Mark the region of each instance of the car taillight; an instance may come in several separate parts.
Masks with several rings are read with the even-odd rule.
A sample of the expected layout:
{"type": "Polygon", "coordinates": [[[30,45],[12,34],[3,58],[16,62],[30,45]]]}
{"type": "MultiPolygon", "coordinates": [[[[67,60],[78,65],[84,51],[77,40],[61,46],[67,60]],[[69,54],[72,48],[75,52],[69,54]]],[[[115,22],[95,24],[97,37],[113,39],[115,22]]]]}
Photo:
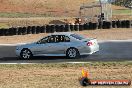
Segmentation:
{"type": "Polygon", "coordinates": [[[88,46],[90,46],[94,44],[92,42],[88,42],[87,45],[88,46]]]}

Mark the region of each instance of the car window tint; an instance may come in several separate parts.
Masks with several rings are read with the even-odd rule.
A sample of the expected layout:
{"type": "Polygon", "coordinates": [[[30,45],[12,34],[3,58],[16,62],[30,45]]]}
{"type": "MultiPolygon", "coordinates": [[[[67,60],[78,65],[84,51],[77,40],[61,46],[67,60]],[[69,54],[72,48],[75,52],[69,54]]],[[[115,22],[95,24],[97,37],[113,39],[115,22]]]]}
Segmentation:
{"type": "Polygon", "coordinates": [[[55,35],[55,42],[64,42],[64,36],[62,35],[55,35]]]}
{"type": "Polygon", "coordinates": [[[60,42],[64,42],[64,37],[65,36],[61,35],[58,37],[60,38],[60,42]]]}
{"type": "Polygon", "coordinates": [[[38,42],[38,43],[43,44],[48,42],[48,37],[46,37],[44,38],[39,41],[38,42]]]}
{"type": "Polygon", "coordinates": [[[70,38],[67,36],[65,36],[65,42],[70,42],[70,38]]]}
{"type": "Polygon", "coordinates": [[[49,36],[48,39],[48,43],[55,43],[56,41],[55,40],[55,36],[49,36]]]}
{"type": "Polygon", "coordinates": [[[69,35],[75,38],[80,40],[85,39],[85,37],[81,35],[75,34],[73,34],[69,35]]]}

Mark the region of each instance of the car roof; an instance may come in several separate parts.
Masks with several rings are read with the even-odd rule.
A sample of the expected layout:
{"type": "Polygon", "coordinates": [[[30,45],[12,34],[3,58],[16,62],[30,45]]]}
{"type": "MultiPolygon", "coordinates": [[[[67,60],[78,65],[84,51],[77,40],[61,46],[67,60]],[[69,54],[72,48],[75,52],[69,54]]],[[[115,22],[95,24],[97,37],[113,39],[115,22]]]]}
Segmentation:
{"type": "Polygon", "coordinates": [[[75,33],[69,32],[56,32],[51,34],[52,35],[66,35],[68,36],[75,33]]]}

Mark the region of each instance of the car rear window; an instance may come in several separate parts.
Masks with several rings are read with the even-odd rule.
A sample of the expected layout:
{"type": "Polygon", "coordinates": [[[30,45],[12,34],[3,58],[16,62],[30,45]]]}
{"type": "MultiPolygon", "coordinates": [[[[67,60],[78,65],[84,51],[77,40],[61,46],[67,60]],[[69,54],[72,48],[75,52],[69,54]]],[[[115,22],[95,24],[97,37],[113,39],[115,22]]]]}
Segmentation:
{"type": "Polygon", "coordinates": [[[85,37],[81,35],[75,34],[73,34],[69,35],[75,38],[80,40],[85,39],[85,37]]]}

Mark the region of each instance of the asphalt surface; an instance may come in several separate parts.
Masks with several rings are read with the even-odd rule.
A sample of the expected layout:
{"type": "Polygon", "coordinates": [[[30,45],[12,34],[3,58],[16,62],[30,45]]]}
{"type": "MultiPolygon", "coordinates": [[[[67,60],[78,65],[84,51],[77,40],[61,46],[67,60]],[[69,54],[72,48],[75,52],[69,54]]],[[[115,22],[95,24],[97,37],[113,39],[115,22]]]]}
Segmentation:
{"type": "Polygon", "coordinates": [[[21,63],[19,64],[24,63],[52,63],[69,62],[82,62],[99,61],[132,61],[132,39],[131,41],[129,40],[123,40],[125,41],[117,40],[110,40],[112,41],[108,40],[110,41],[100,41],[99,43],[100,47],[100,51],[96,53],[89,56],[82,56],[78,59],[69,59],[65,57],[36,57],[29,60],[20,60],[15,54],[15,49],[16,45],[8,45],[0,44],[0,63],[21,63]]]}

